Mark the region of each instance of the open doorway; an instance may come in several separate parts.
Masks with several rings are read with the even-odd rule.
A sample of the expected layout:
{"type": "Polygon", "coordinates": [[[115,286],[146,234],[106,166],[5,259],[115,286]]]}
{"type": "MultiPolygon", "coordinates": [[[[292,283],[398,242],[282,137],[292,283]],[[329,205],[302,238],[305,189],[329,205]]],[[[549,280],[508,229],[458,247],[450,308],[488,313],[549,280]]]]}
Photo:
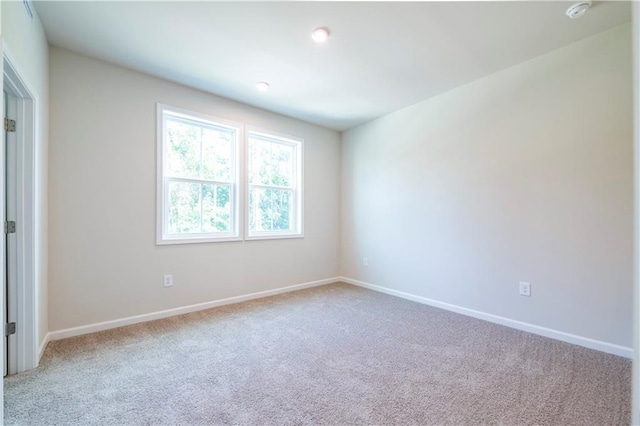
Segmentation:
{"type": "Polygon", "coordinates": [[[0,173],[2,195],[0,199],[0,209],[3,213],[4,229],[2,249],[5,304],[3,331],[6,338],[4,354],[4,374],[13,374],[28,370],[37,366],[39,359],[38,334],[37,334],[35,237],[36,233],[35,176],[35,98],[32,93],[5,51],[3,55],[3,89],[5,112],[3,146],[2,150],[4,173],[0,173]]]}

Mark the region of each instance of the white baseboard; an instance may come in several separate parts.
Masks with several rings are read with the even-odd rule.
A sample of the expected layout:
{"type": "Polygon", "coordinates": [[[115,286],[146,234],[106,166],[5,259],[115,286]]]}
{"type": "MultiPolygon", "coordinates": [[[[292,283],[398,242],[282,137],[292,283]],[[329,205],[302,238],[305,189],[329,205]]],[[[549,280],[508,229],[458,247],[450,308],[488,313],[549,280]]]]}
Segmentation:
{"type": "Polygon", "coordinates": [[[341,281],[350,284],[424,304],[531,333],[600,351],[628,358],[633,358],[633,349],[628,347],[600,341],[499,316],[419,296],[356,280],[346,277],[336,277],[239,296],[176,308],[135,316],[60,330],[47,333],[40,346],[38,353],[38,361],[42,356],[48,343],[52,341],[130,325],[208,309],[212,308],[271,296],[284,293],[328,284],[341,281]]]}
{"type": "Polygon", "coordinates": [[[44,338],[39,347],[36,363],[36,368],[39,363],[48,344],[51,339],[50,338],[51,333],[47,333],[44,338]]]}
{"type": "Polygon", "coordinates": [[[628,347],[605,342],[560,331],[491,314],[466,308],[459,306],[403,292],[372,284],[344,277],[339,277],[340,281],[365,288],[395,296],[461,314],[524,331],[596,350],[628,358],[633,358],[633,349],[628,347]]]}
{"type": "Polygon", "coordinates": [[[202,303],[145,314],[114,320],[49,332],[40,349],[40,357],[48,341],[52,341],[91,333],[120,327],[174,316],[242,302],[271,296],[288,292],[334,283],[341,280],[337,277],[315,281],[259,292],[202,303]]]}

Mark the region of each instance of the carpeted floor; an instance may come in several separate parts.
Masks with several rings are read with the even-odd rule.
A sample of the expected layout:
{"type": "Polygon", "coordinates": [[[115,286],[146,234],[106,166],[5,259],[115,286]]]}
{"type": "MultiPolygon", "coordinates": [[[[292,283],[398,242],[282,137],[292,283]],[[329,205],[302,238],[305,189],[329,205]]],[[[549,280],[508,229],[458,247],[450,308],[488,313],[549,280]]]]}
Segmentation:
{"type": "Polygon", "coordinates": [[[631,364],[629,360],[526,333],[345,284],[336,284],[50,343],[38,369],[5,379],[5,423],[11,425],[78,425],[243,424],[247,425],[338,424],[499,424],[612,425],[630,423],[631,364]]]}

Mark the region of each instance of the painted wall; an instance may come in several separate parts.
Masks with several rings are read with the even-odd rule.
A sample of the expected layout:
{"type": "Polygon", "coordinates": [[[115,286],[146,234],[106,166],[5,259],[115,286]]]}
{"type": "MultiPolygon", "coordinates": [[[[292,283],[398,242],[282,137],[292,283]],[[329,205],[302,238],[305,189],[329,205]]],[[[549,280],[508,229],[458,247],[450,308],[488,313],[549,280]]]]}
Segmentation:
{"type": "Polygon", "coordinates": [[[550,53],[345,132],[342,149],[342,276],[475,310],[626,347],[632,347],[633,184],[631,27],[625,25],[550,53]],[[531,282],[532,297],[518,296],[518,281],[531,282]],[[362,266],[363,257],[368,257],[369,267],[362,266]]]}
{"type": "Polygon", "coordinates": [[[35,98],[36,108],[36,135],[35,158],[36,179],[35,184],[36,209],[35,244],[36,248],[35,253],[36,264],[35,269],[38,333],[40,342],[43,341],[48,331],[48,252],[48,151],[49,129],[49,47],[41,24],[34,9],[34,19],[29,18],[22,2],[2,2],[2,30],[4,53],[7,54],[35,98]]]}
{"type": "Polygon", "coordinates": [[[53,331],[313,281],[337,276],[339,264],[339,183],[340,137],[339,133],[158,79],[57,48],[52,48],[50,58],[51,110],[50,189],[50,273],[49,326],[53,331]],[[305,138],[305,239],[156,246],[156,106],[158,102],[298,137],[305,138]],[[163,288],[163,274],[174,274],[174,287],[163,288]]]}

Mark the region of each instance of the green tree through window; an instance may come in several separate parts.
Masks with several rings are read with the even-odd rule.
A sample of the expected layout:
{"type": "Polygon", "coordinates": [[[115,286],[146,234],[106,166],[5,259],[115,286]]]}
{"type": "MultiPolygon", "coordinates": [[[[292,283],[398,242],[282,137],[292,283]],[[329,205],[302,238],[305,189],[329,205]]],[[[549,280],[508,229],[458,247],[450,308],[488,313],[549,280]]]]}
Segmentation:
{"type": "Polygon", "coordinates": [[[243,125],[216,118],[163,105],[158,105],[158,161],[158,213],[157,244],[227,241],[236,241],[245,239],[302,237],[302,189],[303,139],[249,129],[243,132],[243,125]]]}
{"type": "Polygon", "coordinates": [[[239,236],[235,215],[236,209],[235,204],[237,185],[236,167],[239,129],[235,127],[199,119],[168,111],[163,111],[162,119],[163,127],[163,235],[177,237],[208,235],[214,238],[220,236],[239,236]]]}
{"type": "Polygon", "coordinates": [[[298,212],[299,208],[297,203],[300,177],[299,169],[300,165],[299,155],[301,142],[279,138],[272,136],[250,132],[248,141],[249,207],[249,232],[258,235],[292,234],[297,232],[298,212]]]}

